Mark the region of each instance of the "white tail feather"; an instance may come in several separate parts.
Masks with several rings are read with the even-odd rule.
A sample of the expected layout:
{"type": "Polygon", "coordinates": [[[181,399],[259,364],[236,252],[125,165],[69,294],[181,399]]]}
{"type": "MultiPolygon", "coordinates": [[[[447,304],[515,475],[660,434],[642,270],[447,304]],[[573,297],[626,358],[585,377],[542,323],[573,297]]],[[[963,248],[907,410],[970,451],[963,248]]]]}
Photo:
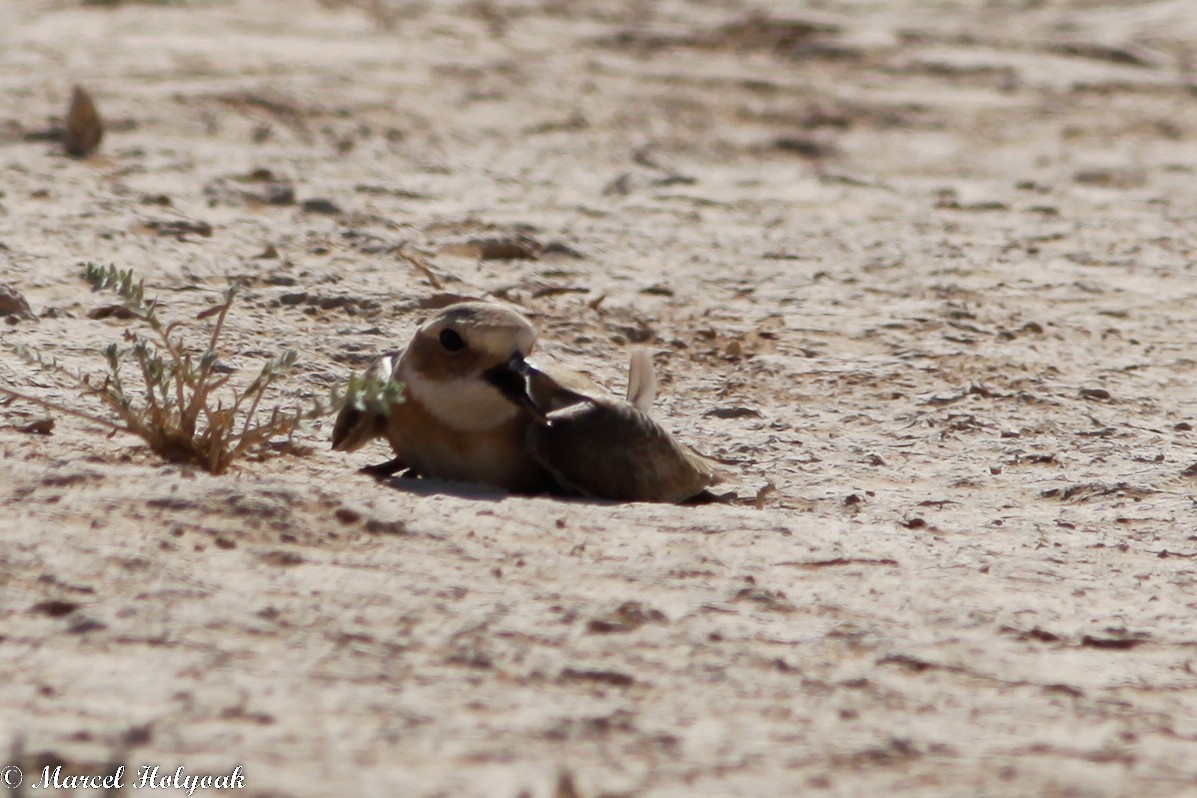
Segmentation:
{"type": "Polygon", "coordinates": [[[363,379],[375,381],[383,383],[392,379],[401,353],[393,352],[381,356],[374,360],[363,375],[363,379]]]}
{"type": "Polygon", "coordinates": [[[627,396],[627,401],[642,412],[648,414],[655,400],[658,386],[652,359],[652,353],[646,348],[637,348],[632,352],[630,357],[627,396]]]}

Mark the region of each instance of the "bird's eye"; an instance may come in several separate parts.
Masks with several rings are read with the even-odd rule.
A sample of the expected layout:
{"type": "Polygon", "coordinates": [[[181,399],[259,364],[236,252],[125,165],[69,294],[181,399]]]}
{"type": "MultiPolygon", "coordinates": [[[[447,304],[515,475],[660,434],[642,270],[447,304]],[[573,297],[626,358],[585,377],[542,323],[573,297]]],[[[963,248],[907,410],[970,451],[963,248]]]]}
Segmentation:
{"type": "Polygon", "coordinates": [[[466,348],[465,342],[459,333],[451,329],[443,329],[438,338],[443,349],[449,352],[458,352],[466,348]]]}

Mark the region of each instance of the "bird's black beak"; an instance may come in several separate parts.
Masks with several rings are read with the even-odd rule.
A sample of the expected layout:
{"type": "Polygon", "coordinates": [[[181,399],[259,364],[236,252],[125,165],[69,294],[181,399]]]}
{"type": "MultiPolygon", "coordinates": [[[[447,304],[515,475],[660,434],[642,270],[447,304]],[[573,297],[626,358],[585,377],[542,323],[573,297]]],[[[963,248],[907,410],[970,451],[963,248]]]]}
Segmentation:
{"type": "Polygon", "coordinates": [[[499,390],[508,400],[525,409],[539,423],[547,426],[549,421],[545,413],[537,404],[532,395],[531,380],[540,372],[527,362],[521,353],[516,352],[504,363],[482,372],[484,379],[499,390]]]}

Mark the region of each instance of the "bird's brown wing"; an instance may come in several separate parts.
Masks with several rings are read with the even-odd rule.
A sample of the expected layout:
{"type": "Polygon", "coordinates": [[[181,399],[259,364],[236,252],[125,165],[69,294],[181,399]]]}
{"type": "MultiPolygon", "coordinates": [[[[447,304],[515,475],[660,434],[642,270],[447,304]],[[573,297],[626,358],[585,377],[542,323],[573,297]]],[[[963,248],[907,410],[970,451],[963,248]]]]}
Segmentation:
{"type": "Polygon", "coordinates": [[[594,399],[575,404],[550,414],[550,425],[533,424],[528,429],[528,444],[533,457],[547,469],[567,491],[596,498],[624,501],[679,502],[692,498],[719,481],[720,477],[712,463],[676,441],[648,415],[626,403],[594,399]]]}

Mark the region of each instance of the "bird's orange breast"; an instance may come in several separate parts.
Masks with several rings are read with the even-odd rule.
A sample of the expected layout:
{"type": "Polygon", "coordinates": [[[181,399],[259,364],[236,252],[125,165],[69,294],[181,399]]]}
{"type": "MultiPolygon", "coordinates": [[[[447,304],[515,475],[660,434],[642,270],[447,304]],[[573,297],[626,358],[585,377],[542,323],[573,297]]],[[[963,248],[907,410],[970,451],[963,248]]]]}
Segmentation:
{"type": "Polygon", "coordinates": [[[526,445],[527,420],[522,414],[489,429],[478,431],[464,431],[451,427],[430,412],[424,404],[407,392],[404,402],[392,407],[387,423],[386,436],[395,452],[411,467],[424,476],[449,480],[481,483],[517,492],[534,493],[549,490],[553,487],[553,480],[546,470],[531,457],[526,445]]]}

